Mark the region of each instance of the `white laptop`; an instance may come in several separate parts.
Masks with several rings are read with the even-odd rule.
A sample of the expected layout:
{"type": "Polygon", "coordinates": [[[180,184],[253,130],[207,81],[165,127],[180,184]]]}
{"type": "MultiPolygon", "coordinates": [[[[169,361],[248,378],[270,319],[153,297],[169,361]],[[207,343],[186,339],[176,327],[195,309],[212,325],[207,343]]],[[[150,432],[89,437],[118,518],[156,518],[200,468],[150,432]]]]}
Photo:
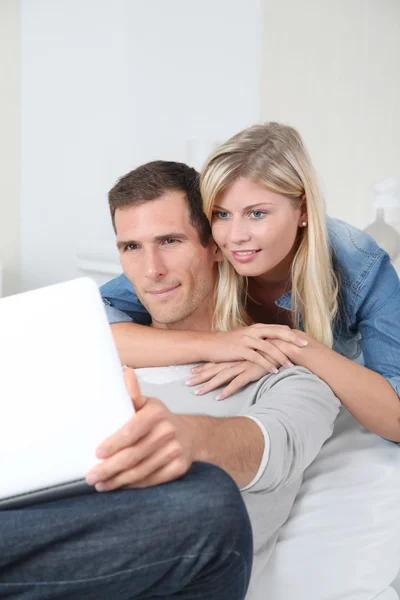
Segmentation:
{"type": "Polygon", "coordinates": [[[95,456],[95,450],[102,441],[126,422],[134,412],[131,400],[126,389],[120,364],[99,291],[92,280],[84,278],[1,299],[0,306],[0,508],[14,507],[94,490],[84,480],[86,472],[99,461],[95,456]]]}

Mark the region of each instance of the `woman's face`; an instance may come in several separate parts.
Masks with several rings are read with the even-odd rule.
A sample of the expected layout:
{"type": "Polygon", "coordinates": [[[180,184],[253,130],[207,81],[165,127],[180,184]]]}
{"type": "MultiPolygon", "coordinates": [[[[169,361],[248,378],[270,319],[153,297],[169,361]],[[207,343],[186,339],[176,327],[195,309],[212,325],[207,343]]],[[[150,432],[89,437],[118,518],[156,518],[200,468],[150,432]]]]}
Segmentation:
{"type": "Polygon", "coordinates": [[[262,185],[245,178],[240,178],[218,198],[213,208],[212,230],[215,241],[231,264],[240,275],[251,277],[264,276],[267,280],[286,275],[290,266],[299,226],[307,220],[305,212],[305,201],[296,203],[282,195],[268,190],[262,185]]]}

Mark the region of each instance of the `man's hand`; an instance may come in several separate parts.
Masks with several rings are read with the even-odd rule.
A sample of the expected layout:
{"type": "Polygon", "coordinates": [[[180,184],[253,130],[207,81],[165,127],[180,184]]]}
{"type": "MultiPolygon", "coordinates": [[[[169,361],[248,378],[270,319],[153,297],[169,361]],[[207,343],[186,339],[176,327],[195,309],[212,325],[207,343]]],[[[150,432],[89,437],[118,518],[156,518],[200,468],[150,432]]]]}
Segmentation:
{"type": "Polygon", "coordinates": [[[124,374],[126,384],[136,410],[132,418],[120,429],[104,441],[96,451],[97,458],[105,459],[88,472],[86,481],[91,485],[95,485],[97,491],[107,491],[120,488],[145,487],[155,485],[179,478],[189,470],[194,459],[194,452],[191,432],[185,419],[170,412],[160,400],[142,396],[135,374],[131,369],[125,369],[124,374]]]}

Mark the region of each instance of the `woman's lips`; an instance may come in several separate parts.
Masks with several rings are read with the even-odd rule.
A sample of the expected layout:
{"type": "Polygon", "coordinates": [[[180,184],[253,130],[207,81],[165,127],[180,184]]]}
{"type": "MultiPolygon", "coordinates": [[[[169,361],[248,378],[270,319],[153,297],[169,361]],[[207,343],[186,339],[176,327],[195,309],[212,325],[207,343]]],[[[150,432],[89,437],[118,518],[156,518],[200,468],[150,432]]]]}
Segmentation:
{"type": "Polygon", "coordinates": [[[261,250],[244,250],[242,251],[231,251],[231,253],[234,259],[239,262],[244,263],[251,262],[249,261],[253,260],[256,255],[261,250]]]}

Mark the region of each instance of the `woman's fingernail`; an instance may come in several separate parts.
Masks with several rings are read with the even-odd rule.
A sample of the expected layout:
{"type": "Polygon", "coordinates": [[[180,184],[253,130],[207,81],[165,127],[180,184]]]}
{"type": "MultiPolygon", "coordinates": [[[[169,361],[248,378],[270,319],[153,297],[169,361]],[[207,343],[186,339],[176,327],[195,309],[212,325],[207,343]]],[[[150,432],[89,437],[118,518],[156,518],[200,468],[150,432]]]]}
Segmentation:
{"type": "Polygon", "coordinates": [[[204,393],[204,389],[202,388],[195,390],[194,393],[196,395],[202,395],[204,393]]]}
{"type": "Polygon", "coordinates": [[[101,459],[105,459],[107,456],[107,451],[103,448],[99,448],[96,452],[96,454],[97,458],[101,459]]]}
{"type": "Polygon", "coordinates": [[[284,365],[286,368],[290,368],[295,366],[291,361],[287,360],[288,361],[285,361],[284,365]]]}
{"type": "Polygon", "coordinates": [[[217,400],[222,400],[224,397],[222,393],[218,394],[215,398],[217,400]]]}
{"type": "Polygon", "coordinates": [[[86,480],[89,485],[94,485],[98,481],[98,477],[96,474],[92,473],[86,476],[86,480]]]}
{"type": "Polygon", "coordinates": [[[193,380],[194,382],[193,378],[189,379],[184,383],[189,386],[193,385],[193,380]]]}
{"type": "Polygon", "coordinates": [[[190,369],[190,372],[193,373],[197,373],[199,369],[199,367],[194,367],[190,369]]]}
{"type": "Polygon", "coordinates": [[[270,373],[275,374],[277,374],[279,372],[277,368],[273,367],[271,368],[270,369],[270,373]]]}
{"type": "Polygon", "coordinates": [[[105,491],[106,489],[106,484],[104,483],[99,483],[95,485],[95,489],[99,492],[105,491]]]}
{"type": "Polygon", "coordinates": [[[298,342],[302,345],[304,346],[308,345],[308,341],[304,339],[300,338],[298,338],[298,342]]]}

